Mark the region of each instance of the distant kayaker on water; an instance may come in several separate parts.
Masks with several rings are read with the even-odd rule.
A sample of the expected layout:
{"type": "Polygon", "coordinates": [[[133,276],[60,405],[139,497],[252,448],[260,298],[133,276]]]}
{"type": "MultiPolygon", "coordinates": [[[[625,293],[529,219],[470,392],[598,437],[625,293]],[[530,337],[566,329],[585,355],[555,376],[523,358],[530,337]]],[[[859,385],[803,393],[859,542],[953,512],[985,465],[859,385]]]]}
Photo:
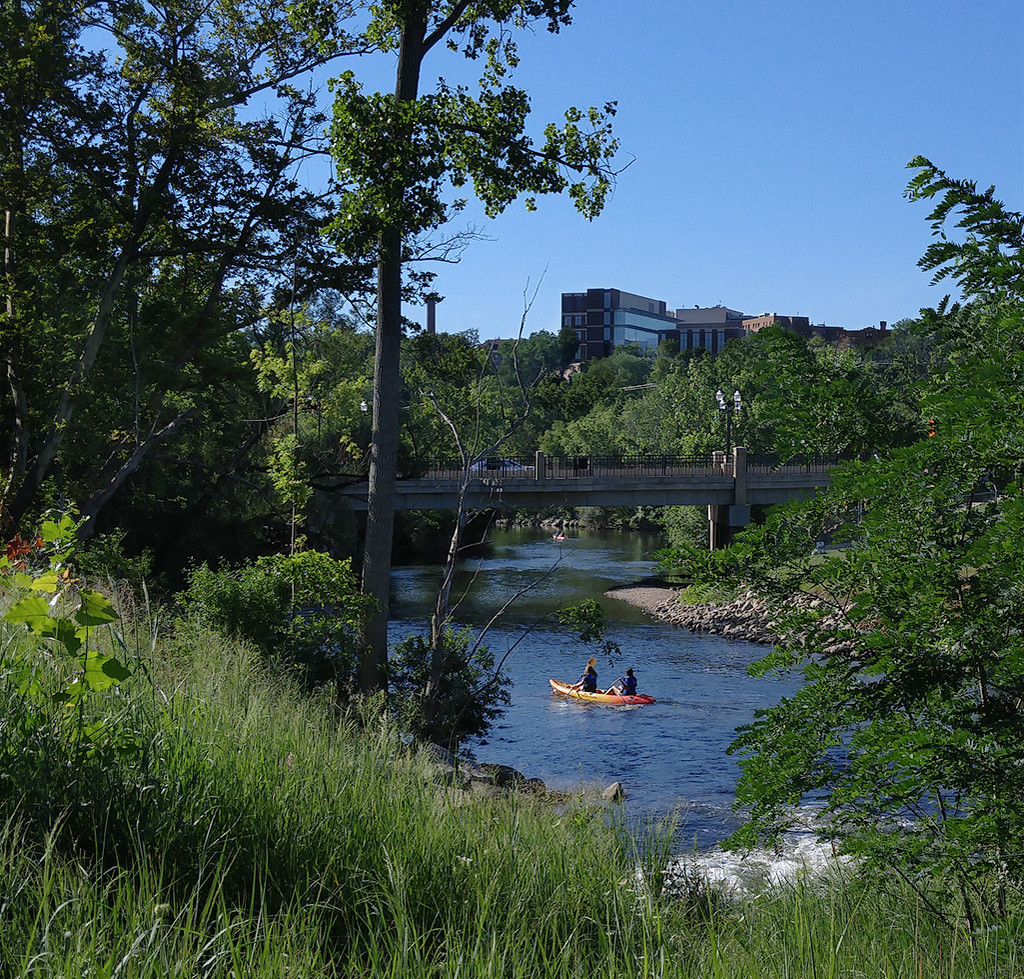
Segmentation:
{"type": "Polygon", "coordinates": [[[607,690],[607,694],[635,696],[637,692],[637,682],[632,668],[628,668],[624,676],[617,680],[615,684],[607,690]]]}
{"type": "Polygon", "coordinates": [[[586,667],[580,678],[570,689],[577,690],[581,689],[585,692],[598,692],[597,683],[596,658],[591,656],[587,662],[586,667]]]}

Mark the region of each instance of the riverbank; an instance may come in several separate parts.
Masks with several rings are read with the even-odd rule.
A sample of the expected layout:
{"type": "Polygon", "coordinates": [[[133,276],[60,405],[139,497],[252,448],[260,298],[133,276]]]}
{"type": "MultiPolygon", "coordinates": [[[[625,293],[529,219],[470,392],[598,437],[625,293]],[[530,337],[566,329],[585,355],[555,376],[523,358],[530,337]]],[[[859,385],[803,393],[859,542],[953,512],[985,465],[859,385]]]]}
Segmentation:
{"type": "MultiPolygon", "coordinates": [[[[773,613],[764,600],[749,590],[729,602],[690,604],[680,602],[681,590],[671,586],[660,579],[650,579],[633,584],[614,587],[603,594],[638,607],[657,619],[685,628],[692,632],[706,633],[768,646],[777,644],[785,639],[777,629],[773,613]]],[[[831,630],[838,635],[823,647],[830,653],[855,651],[856,641],[839,636],[850,628],[843,611],[834,609],[823,615],[820,623],[824,630],[831,630]]],[[[809,594],[800,593],[790,596],[790,608],[821,608],[822,600],[809,594]]]]}
{"type": "Polygon", "coordinates": [[[778,641],[770,613],[764,602],[752,592],[747,592],[728,603],[706,603],[691,605],[679,603],[680,589],[669,585],[659,578],[608,589],[603,595],[640,608],[655,618],[698,632],[720,635],[731,638],[769,645],[778,641]]]}

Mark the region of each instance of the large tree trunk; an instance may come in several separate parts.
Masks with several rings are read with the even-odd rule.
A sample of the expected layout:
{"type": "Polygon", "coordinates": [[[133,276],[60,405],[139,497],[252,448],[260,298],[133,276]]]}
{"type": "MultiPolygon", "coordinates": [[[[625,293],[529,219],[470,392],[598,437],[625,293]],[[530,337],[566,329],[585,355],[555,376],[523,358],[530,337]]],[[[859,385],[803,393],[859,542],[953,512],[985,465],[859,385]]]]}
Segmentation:
{"type": "Polygon", "coordinates": [[[375,599],[376,607],[368,613],[363,629],[363,648],[359,666],[359,688],[365,693],[385,689],[386,681],[389,584],[394,519],[399,419],[401,319],[401,232],[394,228],[381,238],[378,276],[377,315],[371,448],[368,489],[368,509],[362,575],[362,591],[375,599]]]}
{"type": "MultiPolygon", "coordinates": [[[[379,240],[376,335],[372,430],[368,491],[368,510],[362,574],[362,591],[375,600],[376,607],[363,622],[362,650],[359,668],[359,689],[366,694],[386,688],[388,609],[399,433],[400,363],[399,359],[402,331],[401,302],[403,227],[396,223],[381,235],[379,240]]],[[[396,97],[403,101],[415,101],[418,95],[419,72],[424,52],[428,3],[418,3],[410,13],[403,28],[396,79],[396,97]]],[[[391,199],[400,203],[406,191],[400,177],[391,177],[389,189],[391,199]]]]}

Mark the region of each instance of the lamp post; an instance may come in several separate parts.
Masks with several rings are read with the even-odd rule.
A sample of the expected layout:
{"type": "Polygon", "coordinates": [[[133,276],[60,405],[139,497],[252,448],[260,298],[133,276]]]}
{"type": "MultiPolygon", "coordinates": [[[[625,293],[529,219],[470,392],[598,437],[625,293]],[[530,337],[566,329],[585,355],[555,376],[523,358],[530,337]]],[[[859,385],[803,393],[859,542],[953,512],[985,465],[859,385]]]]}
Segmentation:
{"type": "Polygon", "coordinates": [[[740,390],[735,390],[731,403],[725,396],[722,390],[718,389],[715,394],[716,399],[721,413],[724,414],[726,421],[726,456],[728,457],[731,452],[731,435],[732,417],[734,413],[738,413],[742,407],[742,398],[740,390]]]}

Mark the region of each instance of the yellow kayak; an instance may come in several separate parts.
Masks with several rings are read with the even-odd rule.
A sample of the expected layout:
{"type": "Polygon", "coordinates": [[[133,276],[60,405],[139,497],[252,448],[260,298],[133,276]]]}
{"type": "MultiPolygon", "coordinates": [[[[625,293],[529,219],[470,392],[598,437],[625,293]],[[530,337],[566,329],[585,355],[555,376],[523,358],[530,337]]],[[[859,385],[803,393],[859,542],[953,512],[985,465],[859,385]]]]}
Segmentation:
{"type": "Polygon", "coordinates": [[[564,696],[588,702],[615,705],[638,705],[654,703],[655,699],[649,695],[641,694],[632,695],[616,694],[609,694],[601,692],[589,692],[572,689],[572,684],[550,679],[549,683],[555,692],[564,696]]]}

